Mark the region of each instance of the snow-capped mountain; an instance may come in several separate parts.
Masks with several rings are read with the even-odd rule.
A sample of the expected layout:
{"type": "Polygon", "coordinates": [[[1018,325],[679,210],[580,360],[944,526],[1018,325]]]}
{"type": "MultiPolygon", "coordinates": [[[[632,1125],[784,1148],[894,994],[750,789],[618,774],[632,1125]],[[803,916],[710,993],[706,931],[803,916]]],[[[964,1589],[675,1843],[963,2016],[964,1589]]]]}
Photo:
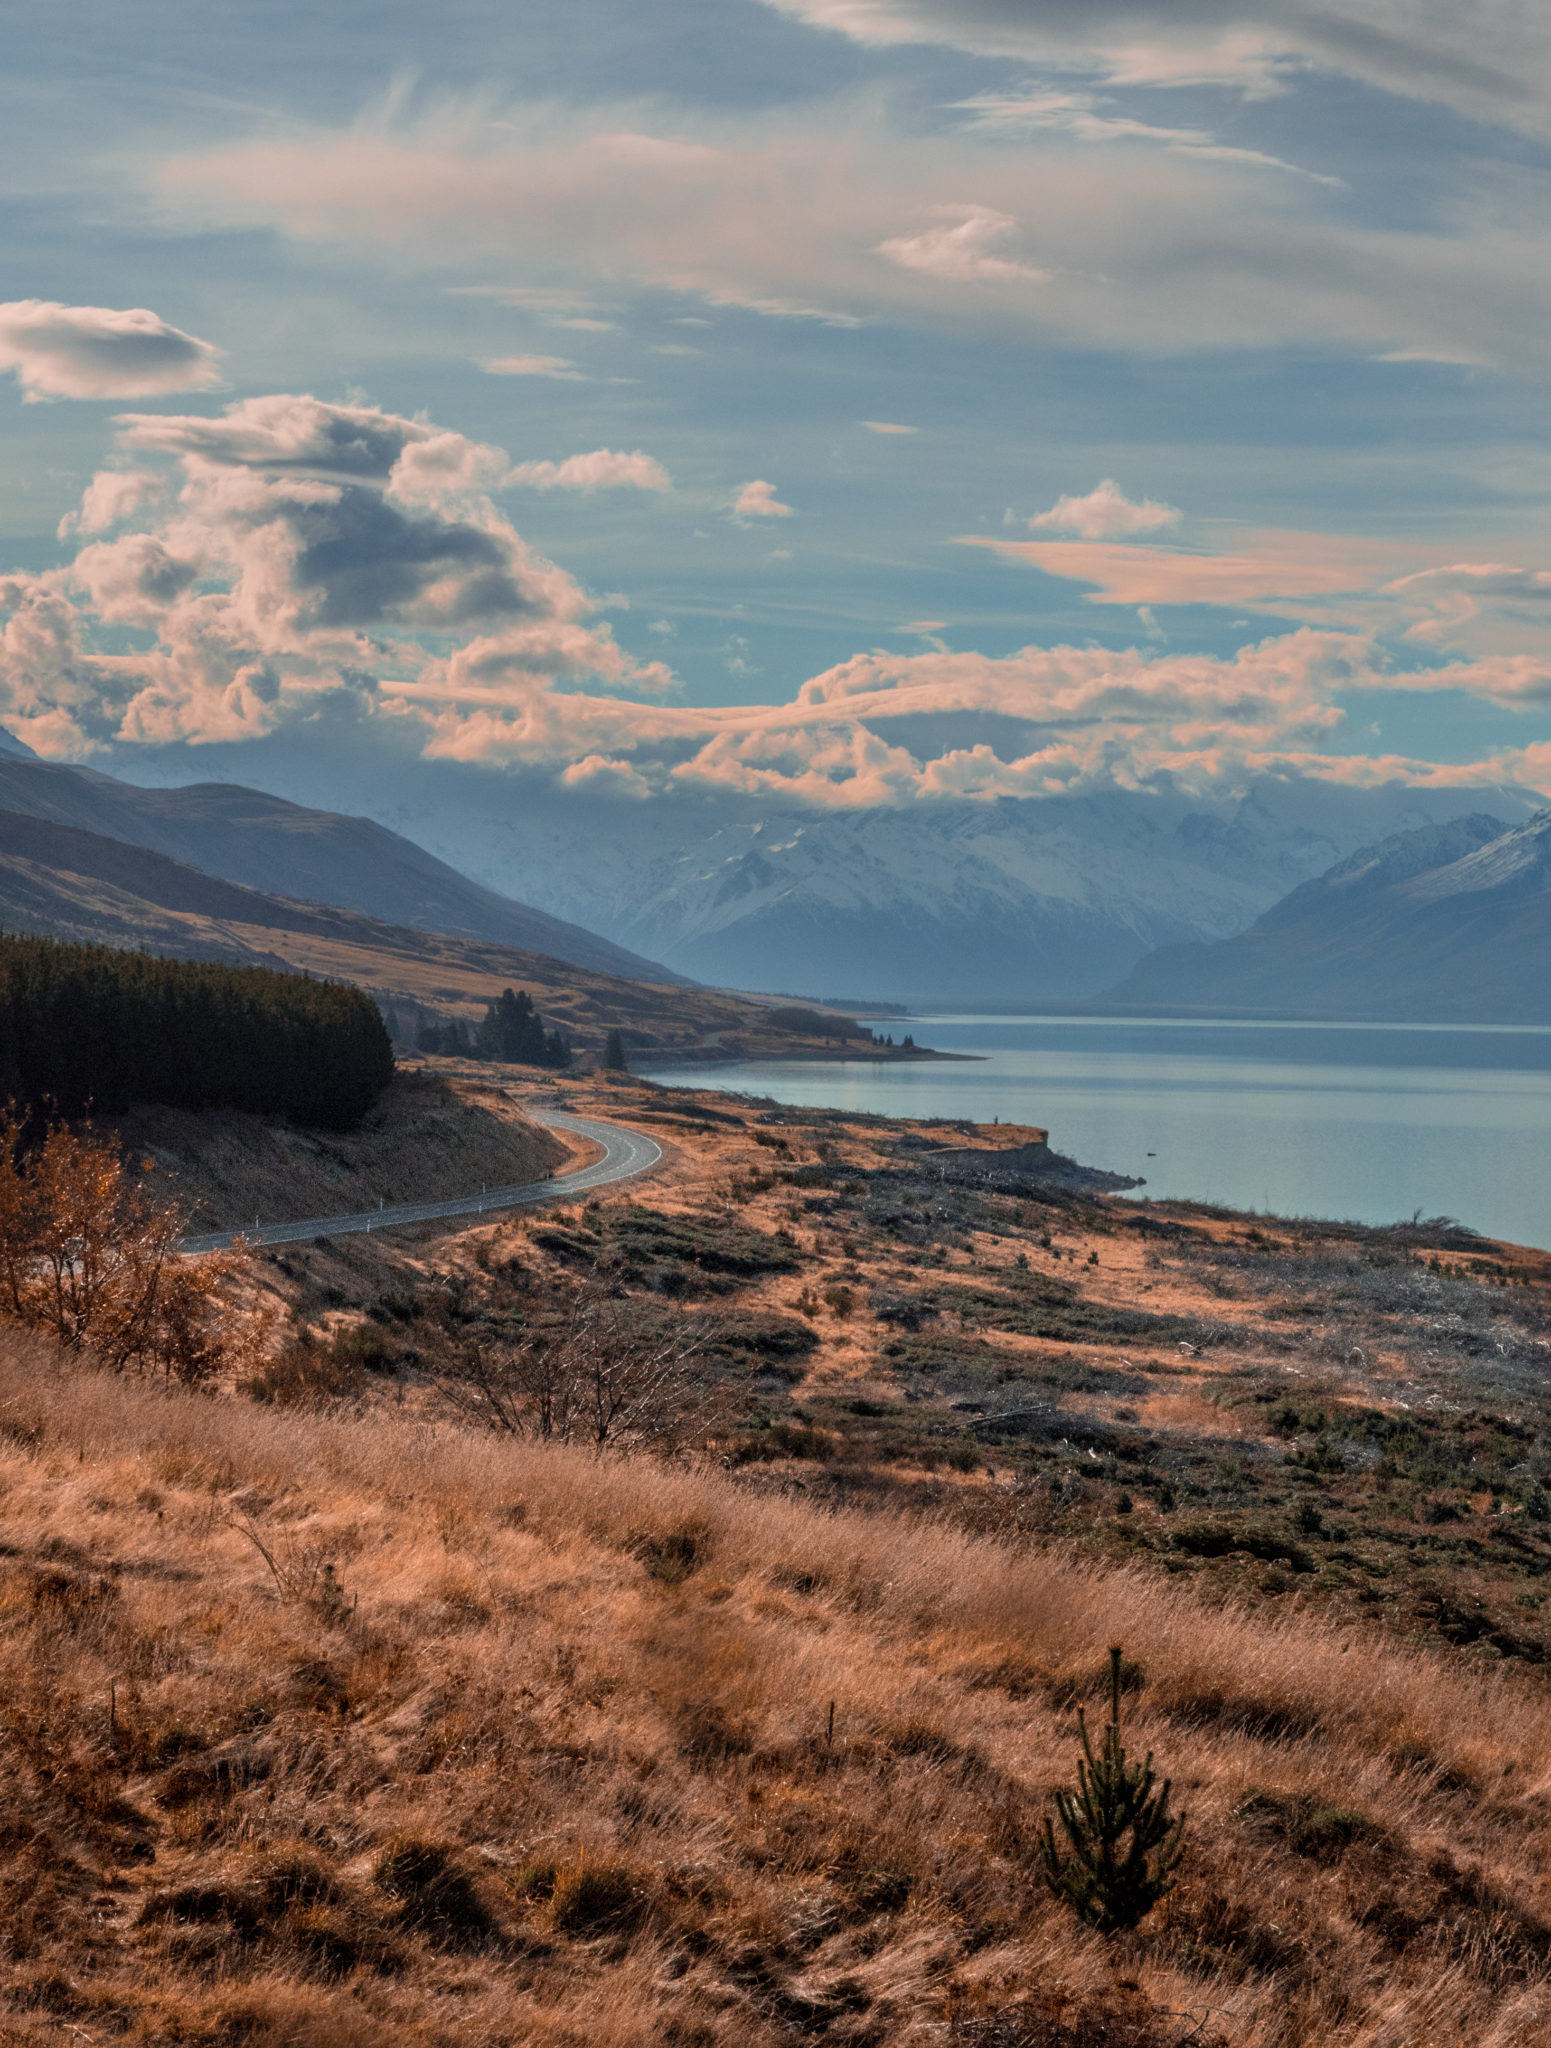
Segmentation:
{"type": "Polygon", "coordinates": [[[1136,792],[828,811],[765,808],[744,799],[679,797],[631,803],[452,771],[457,787],[402,783],[369,802],[373,813],[489,887],[522,896],[700,980],[764,990],[975,1004],[1078,1000],[1113,983],[1156,946],[1230,937],[1297,886],[1374,841],[1483,810],[1511,826],[1530,815],[1539,799],[1520,789],[1423,790],[1395,783],[1365,790],[1315,780],[1263,779],[1245,793],[1213,799],[1136,792]]]}
{"type": "Polygon", "coordinates": [[[1391,1020],[1544,1024],[1551,1019],[1551,810],[1507,829],[1484,813],[1399,835],[1362,852],[1294,891],[1246,931],[1220,944],[1172,946],[1149,956],[1107,998],[1116,1007],[1391,1020]]]}

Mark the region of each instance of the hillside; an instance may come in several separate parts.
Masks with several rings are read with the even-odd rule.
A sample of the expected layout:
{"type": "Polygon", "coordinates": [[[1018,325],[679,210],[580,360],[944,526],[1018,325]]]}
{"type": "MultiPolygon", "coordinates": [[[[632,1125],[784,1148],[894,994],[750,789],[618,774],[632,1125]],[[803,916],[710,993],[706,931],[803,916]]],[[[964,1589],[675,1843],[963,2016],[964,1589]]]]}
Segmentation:
{"type": "Polygon", "coordinates": [[[205,1114],[148,1105],[98,1123],[122,1137],[128,1157],[146,1164],[152,1186],[177,1204],[190,1234],[297,1216],[358,1212],[382,1202],[427,1201],[463,1195],[483,1185],[506,1186],[537,1180],[567,1160],[566,1144],[531,1121],[503,1089],[466,1081],[452,1083],[414,1070],[400,1072],[354,1131],[302,1130],[289,1121],[230,1112],[205,1114]]]}
{"type": "Polygon", "coordinates": [[[1384,840],[1290,894],[1243,934],[1215,945],[1171,947],[1154,954],[1102,998],[1105,1005],[1378,1020],[1541,1024],[1551,1022],[1551,811],[1511,828],[1485,813],[1384,840]]]}
{"type": "Polygon", "coordinates": [[[590,970],[672,983],[681,977],[592,933],[476,884],[402,837],[367,819],[303,808],[257,791],[217,782],[164,789],[134,786],[93,770],[45,763],[0,752],[0,808],[60,826],[75,827],[197,868],[224,881],[271,894],[344,908],[384,922],[544,954],[590,970]]]}
{"type": "Polygon", "coordinates": [[[10,1623],[0,1643],[0,2036],[10,2048],[79,2040],[173,2048],[793,2048],[1539,2048],[1551,1998],[1551,1870],[1542,1818],[1551,1759],[1546,1573],[1551,1570],[1551,1261],[1435,1222],[1380,1230],[1115,1200],[1054,1176],[1038,1129],[906,1123],[594,1079],[569,1091],[577,1107],[651,1127],[668,1155],[649,1181],[537,1212],[285,1248],[252,1269],[290,1325],[261,1371],[245,1356],[198,1393],[102,1374],[0,1324],[0,1596],[10,1623]],[[1075,1708],[1098,1710],[1107,1645],[1124,1646],[1127,1743],[1153,1752],[1189,1822],[1178,1889],[1130,1935],[1088,1932],[1043,1883],[1040,1829],[1079,1754],[1075,1708]],[[568,1305],[602,1286],[605,1357],[675,1358],[680,1415],[661,1414],[673,1457],[592,1448],[550,1403],[565,1382],[568,1305]]]}
{"type": "Polygon", "coordinates": [[[8,1627],[0,1659],[7,1795],[0,1999],[13,2048],[122,2039],[269,2048],[447,2048],[469,2041],[553,2048],[772,2048],[800,2039],[853,2048],[1153,2048],[1471,2041],[1523,2048],[1542,2036],[1547,1933],[1538,1789],[1551,1765],[1551,1711],[1541,1693],[1305,1617],[1215,1609],[1187,1585],[1009,1548],[947,1528],[750,1497],[726,1477],[440,1430],[394,1415],[302,1417],[96,1377],[9,1338],[0,1353],[8,1627]],[[1042,1888],[1036,1834],[1052,1789],[1073,1777],[1073,1701],[1090,1700],[1111,1638],[1143,1652],[1147,1687],[1128,1707],[1135,1742],[1155,1748],[1191,1818],[1192,1857],[1172,1906],[1128,1940],[1087,1933],[1042,1888]]]}
{"type": "Polygon", "coordinates": [[[647,982],[569,964],[555,957],[459,936],[397,927],[349,910],[282,898],[223,880],[167,856],[69,825],[0,810],[0,928],[190,957],[296,969],[357,984],[397,1011],[406,1031],[421,1014],[478,1022],[488,1001],[508,984],[529,989],[551,1023],[560,1023],[578,1050],[597,1050],[610,1025],[625,1027],[633,1049],[688,1048],[715,1033],[761,1032],[764,1012],[758,1005],[673,981],[647,982]]]}

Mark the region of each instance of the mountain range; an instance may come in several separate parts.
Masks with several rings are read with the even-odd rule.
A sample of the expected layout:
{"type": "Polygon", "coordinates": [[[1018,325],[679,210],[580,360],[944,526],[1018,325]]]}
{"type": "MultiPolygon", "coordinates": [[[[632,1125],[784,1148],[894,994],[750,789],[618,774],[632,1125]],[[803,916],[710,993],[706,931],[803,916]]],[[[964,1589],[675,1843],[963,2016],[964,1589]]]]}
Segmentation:
{"type": "MultiPolygon", "coordinates": [[[[1447,998],[1394,972],[1385,986],[1348,966],[1349,996],[1309,993],[1321,945],[1340,950],[1352,921],[1380,917],[1376,880],[1400,890],[1534,821],[1540,799],[1518,787],[1456,790],[1265,776],[1237,794],[1117,790],[1078,796],[801,811],[713,794],[628,802],[448,764],[417,763],[415,773],[361,772],[343,793],[368,816],[351,816],[230,782],[146,788],[94,770],[42,762],[0,743],[0,921],[126,943],[269,950],[280,930],[293,963],[305,927],[351,915],[398,934],[439,934],[438,945],[493,947],[636,983],[722,986],[821,998],[831,988],[922,1006],[1068,1005],[1104,996],[1115,1004],[1264,1009],[1422,1015],[1417,1003],[1447,998]],[[259,905],[221,896],[221,887],[264,897],[259,905]],[[47,831],[90,835],[95,843],[47,839],[47,831]]],[[[1477,986],[1506,989],[1529,970],[1488,972],[1483,955],[1477,986]]],[[[1503,924],[1503,944],[1531,945],[1521,910],[1503,924]]],[[[1355,954],[1380,943],[1364,922],[1355,954]]],[[[1471,902],[1508,900],[1475,885],[1471,902]]]]}
{"type": "Polygon", "coordinates": [[[1513,825],[1484,812],[1389,837],[1296,889],[1242,933],[1220,943],[1171,946],[1153,953],[1102,998],[1106,1008],[1431,1022],[1551,1023],[1551,809],[1513,825]]]}
{"type": "Polygon", "coordinates": [[[375,787],[365,807],[494,889],[523,889],[550,910],[707,983],[820,996],[833,987],[921,1005],[1021,1006],[1086,1000],[1161,945],[1229,938],[1297,887],[1374,841],[1488,808],[1509,824],[1528,818],[1541,800],[1528,791],[1420,789],[1398,783],[1372,788],[1267,776],[1232,797],[1123,791],[1069,797],[927,802],[862,809],[774,809],[741,797],[628,802],[423,768],[414,779],[375,787]]]}

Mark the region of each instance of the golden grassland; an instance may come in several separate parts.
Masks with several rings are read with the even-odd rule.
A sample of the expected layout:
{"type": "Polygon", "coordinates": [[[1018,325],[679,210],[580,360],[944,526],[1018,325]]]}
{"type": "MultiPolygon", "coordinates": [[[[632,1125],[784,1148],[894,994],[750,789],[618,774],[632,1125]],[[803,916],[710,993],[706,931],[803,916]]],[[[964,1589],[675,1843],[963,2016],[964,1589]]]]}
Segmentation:
{"type": "Polygon", "coordinates": [[[934,1520],[834,1511],[745,1489],[733,1474],[472,1434],[389,1409],[299,1414],[97,1374],[13,1332],[0,1350],[0,1713],[5,1773],[1,2039],[16,2044],[117,2040],[317,2048],[402,2044],[1044,2043],[1093,2048],[1183,2043],[1531,2046],[1551,2031],[1546,1813],[1551,1799],[1551,1703],[1534,1674],[1449,1661],[1307,1613],[1245,1612],[1135,1565],[1102,1564],[1062,1543],[1010,1548],[934,1520]],[[1036,1835],[1052,1789],[1071,1777],[1075,1703],[1096,1701],[1110,1640],[1146,1668],[1129,1710],[1133,1741],[1154,1746],[1191,1821],[1181,1886],[1137,1935],[1110,1940],[1082,1931],[1040,1882],[1036,1835]]]}

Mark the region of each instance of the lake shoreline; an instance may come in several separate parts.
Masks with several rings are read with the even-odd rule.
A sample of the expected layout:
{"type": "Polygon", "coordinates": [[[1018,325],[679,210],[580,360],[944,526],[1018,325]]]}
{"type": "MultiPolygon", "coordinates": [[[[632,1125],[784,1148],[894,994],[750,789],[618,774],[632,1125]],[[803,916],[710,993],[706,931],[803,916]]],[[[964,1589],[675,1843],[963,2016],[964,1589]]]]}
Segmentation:
{"type": "Polygon", "coordinates": [[[727,1090],[892,1118],[1045,1126],[1060,1152],[1144,1182],[1154,1198],[1215,1203],[1239,1212],[1350,1219],[1378,1227],[1412,1216],[1449,1216],[1504,1242],[1551,1247],[1551,1189],[1539,1166],[1551,1139],[1551,1033],[1535,1029],[1231,1019],[1196,1020],[1058,1016],[1047,1010],[1037,1017],[921,1014],[907,1024],[948,1058],[869,1059],[861,1049],[822,1061],[763,1053],[740,1060],[641,1057],[641,1072],[672,1086],[727,1090]]]}

